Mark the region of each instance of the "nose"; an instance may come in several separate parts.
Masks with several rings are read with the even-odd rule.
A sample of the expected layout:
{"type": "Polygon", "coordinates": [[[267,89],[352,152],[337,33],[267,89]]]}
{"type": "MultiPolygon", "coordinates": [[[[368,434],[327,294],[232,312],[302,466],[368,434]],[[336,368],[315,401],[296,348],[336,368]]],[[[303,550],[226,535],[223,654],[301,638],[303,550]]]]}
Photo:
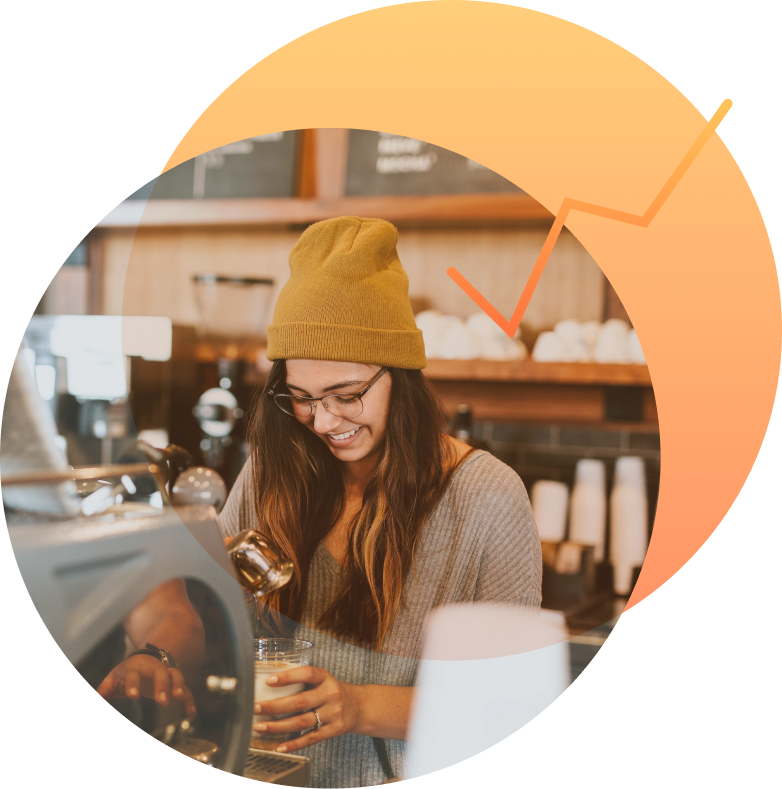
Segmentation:
{"type": "Polygon", "coordinates": [[[336,417],[326,409],[321,401],[313,403],[314,411],[314,428],[316,432],[321,433],[331,432],[342,420],[338,417],[336,417]]]}

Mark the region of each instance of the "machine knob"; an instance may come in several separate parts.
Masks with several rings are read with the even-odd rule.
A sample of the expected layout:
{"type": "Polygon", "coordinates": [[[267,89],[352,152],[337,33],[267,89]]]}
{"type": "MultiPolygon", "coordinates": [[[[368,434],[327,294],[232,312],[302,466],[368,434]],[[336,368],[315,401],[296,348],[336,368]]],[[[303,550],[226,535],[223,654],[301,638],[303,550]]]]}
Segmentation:
{"type": "Polygon", "coordinates": [[[206,678],[206,686],[208,691],[222,695],[234,695],[238,682],[237,678],[233,677],[228,677],[211,675],[206,678]]]}
{"type": "Polygon", "coordinates": [[[171,489],[171,500],[174,505],[183,506],[193,505],[212,506],[219,512],[222,508],[227,498],[227,489],[225,483],[217,472],[206,467],[191,467],[183,471],[176,479],[171,489]]]}

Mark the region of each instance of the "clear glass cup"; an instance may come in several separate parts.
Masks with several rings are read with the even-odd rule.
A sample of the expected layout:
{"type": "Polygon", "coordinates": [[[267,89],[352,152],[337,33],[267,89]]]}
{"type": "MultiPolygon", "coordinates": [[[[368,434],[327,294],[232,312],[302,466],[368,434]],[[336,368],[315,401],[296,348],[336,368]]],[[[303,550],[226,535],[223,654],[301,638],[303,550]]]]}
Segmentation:
{"type": "MultiPolygon", "coordinates": [[[[254,640],[255,674],[254,702],[262,702],[294,695],[305,690],[304,682],[279,687],[265,684],[268,678],[283,671],[310,664],[313,647],[312,643],[303,640],[286,638],[263,638],[254,640]]],[[[300,736],[297,732],[279,734],[253,731],[251,743],[252,747],[268,750],[273,750],[279,743],[300,736]]],[[[284,719],[292,714],[274,715],[253,715],[253,723],[284,719]]]]}
{"type": "Polygon", "coordinates": [[[293,572],[293,564],[265,542],[259,533],[253,530],[247,530],[239,533],[227,544],[226,549],[235,567],[239,581],[255,598],[260,598],[281,587],[289,581],[293,572]]]}

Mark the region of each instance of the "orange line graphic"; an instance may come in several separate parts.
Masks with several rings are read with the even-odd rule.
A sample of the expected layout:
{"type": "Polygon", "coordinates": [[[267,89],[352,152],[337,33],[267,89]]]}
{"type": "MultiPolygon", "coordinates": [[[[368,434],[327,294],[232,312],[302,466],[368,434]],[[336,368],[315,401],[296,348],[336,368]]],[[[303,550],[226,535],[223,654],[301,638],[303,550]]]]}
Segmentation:
{"type": "Polygon", "coordinates": [[[490,317],[512,338],[517,330],[545,267],[554,246],[571,210],[583,212],[642,227],[648,226],[698,155],[732,106],[731,100],[725,100],[703,130],[662,188],[645,213],[641,216],[569,198],[564,199],[540,253],[527,283],[511,318],[507,320],[453,267],[449,268],[447,273],[472,299],[490,317]]]}

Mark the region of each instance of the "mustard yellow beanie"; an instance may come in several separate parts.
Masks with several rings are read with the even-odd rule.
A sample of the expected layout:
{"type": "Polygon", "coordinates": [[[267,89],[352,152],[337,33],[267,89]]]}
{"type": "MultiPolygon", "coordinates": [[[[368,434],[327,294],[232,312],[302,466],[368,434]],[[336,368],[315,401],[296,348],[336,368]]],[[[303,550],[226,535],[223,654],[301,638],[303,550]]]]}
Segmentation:
{"type": "Polygon", "coordinates": [[[398,234],[396,228],[385,220],[353,217],[340,217],[319,222],[306,229],[290,254],[290,278],[280,293],[268,331],[268,359],[312,359],[361,363],[419,370],[427,365],[422,333],[416,326],[408,295],[408,278],[400,262],[396,248],[398,234]]]}

